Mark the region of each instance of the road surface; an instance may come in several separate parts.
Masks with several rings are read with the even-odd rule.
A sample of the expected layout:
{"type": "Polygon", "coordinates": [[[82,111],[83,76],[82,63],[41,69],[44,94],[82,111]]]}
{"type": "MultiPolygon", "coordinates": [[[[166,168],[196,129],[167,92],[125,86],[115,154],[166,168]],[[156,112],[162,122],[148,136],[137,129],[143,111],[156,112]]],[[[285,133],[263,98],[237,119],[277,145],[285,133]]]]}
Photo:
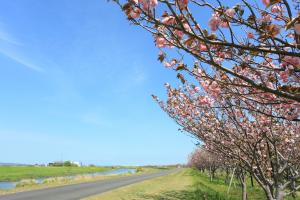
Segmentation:
{"type": "Polygon", "coordinates": [[[117,188],[131,184],[154,178],[172,173],[179,171],[179,169],[174,169],[176,170],[171,170],[154,173],[138,175],[134,175],[126,177],[116,178],[105,180],[77,184],[62,186],[44,189],[22,192],[6,195],[0,196],[0,200],[76,200],[108,191],[117,188]]]}

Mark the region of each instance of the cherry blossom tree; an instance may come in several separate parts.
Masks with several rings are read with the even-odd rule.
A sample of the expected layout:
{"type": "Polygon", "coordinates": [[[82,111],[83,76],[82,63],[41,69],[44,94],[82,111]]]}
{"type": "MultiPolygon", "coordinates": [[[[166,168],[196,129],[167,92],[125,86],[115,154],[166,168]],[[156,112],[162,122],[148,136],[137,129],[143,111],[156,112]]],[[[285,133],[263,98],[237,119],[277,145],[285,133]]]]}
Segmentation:
{"type": "Polygon", "coordinates": [[[228,6],[217,0],[114,0],[122,9],[129,20],[152,34],[156,47],[160,49],[158,58],[166,67],[178,72],[177,76],[184,86],[176,89],[167,84],[168,98],[165,103],[154,96],[161,106],[183,129],[202,142],[207,150],[223,157],[235,163],[255,178],[265,192],[268,199],[273,200],[280,200],[289,195],[294,195],[299,188],[300,124],[300,16],[296,6],[287,0],[267,0],[251,1],[241,0],[239,4],[234,4],[230,1],[226,2],[228,6]],[[210,15],[206,20],[201,13],[209,13],[210,15]]]}
{"type": "Polygon", "coordinates": [[[236,178],[240,181],[242,190],[242,200],[247,199],[247,194],[246,173],[244,169],[234,163],[230,162],[232,160],[227,160],[226,157],[222,157],[222,155],[219,155],[208,151],[202,148],[198,148],[190,155],[189,159],[188,164],[189,167],[193,167],[203,172],[208,171],[210,176],[210,181],[212,181],[215,177],[216,171],[224,172],[225,170],[226,174],[225,183],[230,185],[229,186],[228,192],[229,192],[231,184],[231,182],[229,182],[229,173],[230,169],[234,169],[233,170],[232,176],[236,175],[236,178]]]}
{"type": "Polygon", "coordinates": [[[202,171],[203,171],[207,170],[209,173],[211,181],[215,178],[216,172],[219,169],[221,169],[225,163],[225,161],[223,160],[215,154],[209,152],[204,149],[198,148],[190,155],[188,163],[188,166],[197,168],[198,169],[202,171]]]}
{"type": "MultiPolygon", "coordinates": [[[[168,68],[184,72],[178,73],[178,77],[184,82],[187,74],[200,81],[204,77],[210,79],[207,86],[212,87],[219,86],[223,87],[239,86],[238,91],[229,91],[233,94],[264,104],[276,104],[279,111],[275,117],[299,120],[300,104],[300,84],[299,80],[300,70],[300,43],[300,17],[296,7],[286,0],[273,0],[251,1],[241,0],[239,4],[233,5],[223,5],[221,1],[215,0],[130,0],[122,2],[113,0],[120,5],[132,23],[145,29],[153,35],[155,44],[160,50],[159,59],[168,68]],[[211,13],[210,19],[203,19],[199,13],[211,13]],[[168,56],[172,48],[178,52],[178,56],[168,56]],[[259,93],[262,95],[254,95],[259,93]]],[[[251,106],[250,110],[262,111],[251,106]]],[[[273,113],[264,113],[268,116],[273,113]]]]}
{"type": "MultiPolygon", "coordinates": [[[[299,123],[294,121],[272,117],[268,117],[263,114],[245,109],[243,103],[239,102],[233,106],[233,102],[240,101],[233,96],[224,89],[215,97],[215,89],[211,91],[200,90],[193,85],[187,83],[182,87],[176,90],[167,84],[168,98],[166,102],[161,101],[154,97],[159,103],[162,108],[187,132],[204,143],[207,150],[229,160],[242,168],[255,178],[265,192],[268,199],[282,199],[288,195],[293,194],[300,189],[300,185],[297,185],[300,177],[299,171],[300,151],[300,127],[299,123]]],[[[274,106],[268,105],[264,107],[259,107],[267,112],[274,106]]]]}

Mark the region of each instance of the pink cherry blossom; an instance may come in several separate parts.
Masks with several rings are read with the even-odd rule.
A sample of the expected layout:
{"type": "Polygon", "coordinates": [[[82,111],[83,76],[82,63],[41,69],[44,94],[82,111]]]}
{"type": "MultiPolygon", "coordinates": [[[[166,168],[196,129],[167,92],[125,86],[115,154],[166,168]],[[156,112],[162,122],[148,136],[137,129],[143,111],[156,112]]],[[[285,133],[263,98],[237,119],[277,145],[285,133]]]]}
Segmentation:
{"type": "Polygon", "coordinates": [[[205,81],[201,80],[200,83],[204,90],[207,92],[209,91],[209,88],[210,82],[206,80],[205,81]]]}
{"type": "Polygon", "coordinates": [[[188,4],[189,0],[177,0],[179,8],[182,9],[186,8],[186,7],[188,4]]]}
{"type": "Polygon", "coordinates": [[[289,73],[286,69],[286,71],[283,71],[279,73],[280,77],[283,81],[284,82],[288,82],[289,77],[289,73]]]}
{"type": "Polygon", "coordinates": [[[236,13],[234,9],[230,8],[231,9],[227,9],[225,12],[225,15],[231,18],[233,18],[236,13]]]}
{"type": "Polygon", "coordinates": [[[139,2],[143,5],[143,9],[147,11],[148,10],[154,8],[158,5],[158,1],[156,0],[139,0],[139,2]]]}
{"type": "Polygon", "coordinates": [[[175,30],[174,33],[178,38],[180,41],[182,39],[184,34],[183,33],[183,32],[179,30],[175,30]]]}
{"type": "Polygon", "coordinates": [[[202,104],[206,105],[210,105],[211,103],[210,99],[206,96],[200,96],[199,99],[199,103],[202,104]]]}
{"type": "Polygon", "coordinates": [[[265,6],[269,6],[270,4],[270,0],[262,0],[262,2],[265,6]]]}
{"type": "Polygon", "coordinates": [[[275,24],[274,26],[273,24],[273,28],[272,31],[273,29],[272,36],[274,37],[280,33],[281,29],[281,27],[279,25],[275,24]]]}
{"type": "Polygon", "coordinates": [[[184,29],[188,32],[191,32],[191,28],[189,24],[188,23],[184,23],[183,25],[184,29]]]}
{"type": "Polygon", "coordinates": [[[254,38],[254,34],[251,32],[247,32],[247,37],[250,39],[254,38]]]}
{"type": "Polygon", "coordinates": [[[295,67],[300,67],[300,57],[296,57],[286,56],[281,60],[283,61],[282,65],[285,67],[293,66],[292,67],[291,69],[295,67]]]}
{"type": "Polygon", "coordinates": [[[139,18],[141,13],[141,10],[139,8],[135,8],[130,12],[130,16],[133,18],[139,18]]]}
{"type": "Polygon", "coordinates": [[[282,11],[282,10],[281,6],[277,5],[273,5],[271,9],[271,12],[276,13],[281,13],[282,11]]]}
{"type": "Polygon", "coordinates": [[[173,16],[167,16],[163,18],[162,23],[166,24],[167,25],[171,25],[175,23],[175,17],[173,16]]]}
{"type": "Polygon", "coordinates": [[[157,6],[158,2],[157,0],[149,0],[150,2],[150,7],[154,8],[155,7],[157,6]]]}
{"type": "Polygon", "coordinates": [[[207,51],[207,46],[204,44],[200,44],[199,46],[199,50],[202,52],[203,51],[207,51]]]}
{"type": "Polygon", "coordinates": [[[158,48],[162,48],[167,46],[167,40],[165,38],[161,36],[157,36],[155,41],[156,45],[158,48]]]}
{"type": "Polygon", "coordinates": [[[219,86],[216,81],[213,81],[211,85],[209,86],[209,90],[212,96],[217,97],[220,93],[221,91],[219,86]]]}
{"type": "Polygon", "coordinates": [[[177,60],[174,59],[169,62],[164,62],[165,67],[170,68],[177,64],[177,60]]]}
{"type": "Polygon", "coordinates": [[[267,23],[271,22],[273,18],[272,17],[270,14],[263,14],[263,15],[260,21],[263,23],[267,23]]]}
{"type": "Polygon", "coordinates": [[[221,27],[224,28],[228,28],[229,26],[229,22],[227,21],[221,21],[220,24],[221,27]]]}
{"type": "Polygon", "coordinates": [[[209,21],[209,26],[212,31],[216,31],[218,27],[220,24],[220,18],[216,16],[213,16],[209,21]]]}
{"type": "Polygon", "coordinates": [[[294,26],[294,29],[297,35],[300,35],[300,23],[296,23],[294,26]]]}

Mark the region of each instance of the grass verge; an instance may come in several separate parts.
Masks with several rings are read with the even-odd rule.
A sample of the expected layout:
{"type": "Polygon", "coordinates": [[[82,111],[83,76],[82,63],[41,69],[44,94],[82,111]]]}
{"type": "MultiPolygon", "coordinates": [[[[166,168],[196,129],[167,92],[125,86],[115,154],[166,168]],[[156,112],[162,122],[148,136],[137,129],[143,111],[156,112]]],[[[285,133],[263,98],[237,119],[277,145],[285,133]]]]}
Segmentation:
{"type": "MultiPolygon", "coordinates": [[[[176,173],[161,177],[141,182],[107,192],[86,198],[83,200],[240,200],[242,196],[241,188],[239,185],[237,180],[235,180],[228,196],[227,193],[228,185],[224,183],[224,177],[216,178],[211,182],[209,177],[207,174],[201,173],[197,170],[187,168],[176,173]]],[[[255,184],[253,188],[250,185],[250,180],[247,188],[248,192],[248,200],[262,200],[266,199],[262,190],[255,184]]],[[[289,200],[293,198],[285,198],[289,200]]]]}
{"type": "Polygon", "coordinates": [[[170,190],[171,189],[177,191],[185,190],[192,182],[193,177],[190,176],[189,169],[184,169],[179,172],[156,178],[127,186],[114,190],[97,195],[86,198],[83,200],[136,200],[153,199],[158,194],[160,194],[170,190]]]}

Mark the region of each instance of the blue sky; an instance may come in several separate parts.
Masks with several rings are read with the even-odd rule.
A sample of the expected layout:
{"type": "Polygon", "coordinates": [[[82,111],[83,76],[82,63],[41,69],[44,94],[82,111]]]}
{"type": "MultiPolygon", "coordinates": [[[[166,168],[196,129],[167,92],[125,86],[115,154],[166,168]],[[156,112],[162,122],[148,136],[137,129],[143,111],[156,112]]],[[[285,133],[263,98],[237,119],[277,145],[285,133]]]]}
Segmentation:
{"type": "Polygon", "coordinates": [[[165,91],[163,84],[167,82],[178,84],[174,73],[166,69],[156,60],[158,51],[154,46],[152,36],[141,29],[130,25],[123,14],[114,4],[101,0],[50,0],[46,1],[34,0],[18,0],[10,1],[0,0],[0,89],[1,93],[0,104],[0,149],[1,153],[0,162],[37,163],[43,163],[55,160],[73,160],[104,165],[136,165],[182,163],[186,161],[188,155],[194,148],[193,139],[177,131],[178,127],[155,103],[149,95],[153,94],[164,97],[165,91]]]}

